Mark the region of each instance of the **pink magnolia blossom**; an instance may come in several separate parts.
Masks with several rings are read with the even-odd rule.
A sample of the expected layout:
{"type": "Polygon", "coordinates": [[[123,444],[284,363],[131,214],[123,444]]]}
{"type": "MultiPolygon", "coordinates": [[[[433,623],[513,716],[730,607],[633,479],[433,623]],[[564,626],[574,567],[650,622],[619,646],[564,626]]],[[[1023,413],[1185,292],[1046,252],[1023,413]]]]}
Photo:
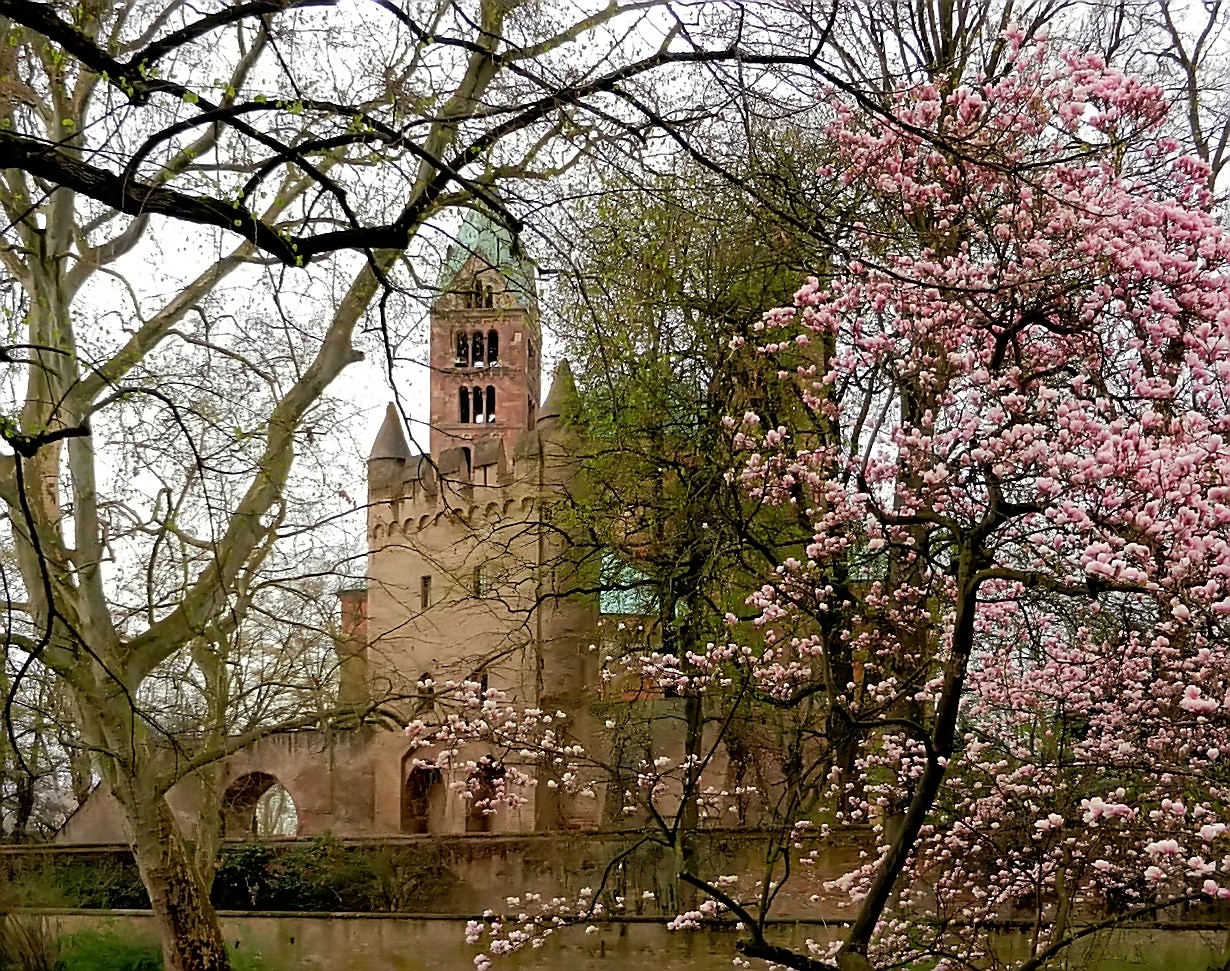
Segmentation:
{"type": "MultiPolygon", "coordinates": [[[[706,715],[771,719],[808,771],[781,772],[767,802],[791,808],[779,841],[788,859],[750,900],[773,902],[778,883],[809,879],[802,821],[824,837],[846,826],[871,837],[859,860],[822,884],[852,915],[847,939],[834,946],[886,965],[974,966],[992,960],[992,930],[1005,917],[1033,919],[1039,949],[1073,940],[1070,914],[1103,914],[1204,897],[1228,898],[1211,846],[1230,821],[1230,784],[1217,758],[1230,748],[1230,723],[1219,700],[1230,695],[1230,238],[1211,213],[1206,168],[1158,135],[1167,105],[1158,87],[1108,68],[1096,57],[1025,47],[1008,32],[1009,66],[998,76],[951,87],[926,82],[898,92],[886,115],[835,97],[828,176],[856,213],[829,275],[808,279],[790,307],[770,311],[738,346],[800,399],[790,428],[749,409],[727,427],[744,461],[730,477],[751,501],[806,524],[806,535],[746,598],[755,622],[728,621],[720,638],[683,656],[647,644],[606,660],[606,680],[667,696],[704,697],[706,715]]],[[[433,759],[464,765],[466,738],[482,737],[520,755],[509,766],[552,765],[583,783],[594,767],[551,714],[516,715],[501,700],[458,708],[433,759]]],[[[718,819],[749,793],[693,784],[702,763],[651,753],[620,777],[626,813],[646,812],[669,834],[690,790],[703,819],[718,819]]],[[[555,930],[602,916],[601,890],[527,905],[482,928],[488,954],[538,945],[555,930]]],[[[672,930],[757,920],[719,871],[693,876],[709,898],[674,917],[672,930]]],[[[836,967],[836,951],[798,953],[797,967],[836,967]]],[[[753,937],[744,954],[791,960],[753,937]]],[[[516,800],[516,785],[506,785],[494,808],[516,800]]]]}

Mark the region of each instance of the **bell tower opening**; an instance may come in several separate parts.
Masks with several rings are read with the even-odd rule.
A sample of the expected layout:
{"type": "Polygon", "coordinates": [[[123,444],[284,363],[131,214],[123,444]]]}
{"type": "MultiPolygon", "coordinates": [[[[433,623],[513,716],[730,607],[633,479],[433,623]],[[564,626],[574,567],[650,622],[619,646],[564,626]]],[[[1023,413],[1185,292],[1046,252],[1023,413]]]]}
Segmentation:
{"type": "Polygon", "coordinates": [[[430,314],[431,406],[431,454],[437,458],[447,448],[470,445],[477,439],[500,435],[507,455],[513,453],[516,439],[532,426],[539,406],[541,382],[540,363],[536,350],[540,343],[535,266],[520,251],[509,230],[480,209],[469,210],[437,278],[437,295],[430,314]]]}

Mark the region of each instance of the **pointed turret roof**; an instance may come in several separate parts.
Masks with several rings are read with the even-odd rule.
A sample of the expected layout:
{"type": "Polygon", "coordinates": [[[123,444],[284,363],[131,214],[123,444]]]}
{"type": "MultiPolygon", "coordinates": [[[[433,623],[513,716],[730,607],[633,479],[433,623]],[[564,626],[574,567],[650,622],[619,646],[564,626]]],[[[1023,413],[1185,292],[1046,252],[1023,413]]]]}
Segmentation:
{"type": "Polygon", "coordinates": [[[413,457],[403,430],[401,418],[394,403],[389,402],[384,420],[373,444],[368,460],[389,459],[408,460],[413,457]]]}
{"type": "Polygon", "coordinates": [[[569,365],[566,359],[561,359],[555,369],[550,390],[538,413],[538,425],[550,420],[557,421],[566,412],[577,393],[575,382],[569,365]]]}
{"type": "Polygon", "coordinates": [[[533,262],[525,257],[507,227],[497,222],[484,210],[473,208],[468,211],[454,244],[450,246],[436,282],[437,293],[442,294],[452,289],[457,275],[472,256],[477,256],[488,266],[500,272],[507,282],[509,290],[526,310],[534,310],[536,303],[536,268],[533,262]]]}

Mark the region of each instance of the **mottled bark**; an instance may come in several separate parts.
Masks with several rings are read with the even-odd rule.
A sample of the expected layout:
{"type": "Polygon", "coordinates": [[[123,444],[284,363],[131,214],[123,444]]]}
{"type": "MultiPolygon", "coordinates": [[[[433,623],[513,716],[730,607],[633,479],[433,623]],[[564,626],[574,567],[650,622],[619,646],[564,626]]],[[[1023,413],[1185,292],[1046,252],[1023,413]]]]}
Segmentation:
{"type": "Polygon", "coordinates": [[[119,796],[130,828],[131,844],[140,875],[149,896],[162,944],[166,971],[226,971],[229,965],[219,921],[209,899],[207,889],[193,862],[191,853],[164,797],[156,793],[140,791],[134,786],[119,796]]]}

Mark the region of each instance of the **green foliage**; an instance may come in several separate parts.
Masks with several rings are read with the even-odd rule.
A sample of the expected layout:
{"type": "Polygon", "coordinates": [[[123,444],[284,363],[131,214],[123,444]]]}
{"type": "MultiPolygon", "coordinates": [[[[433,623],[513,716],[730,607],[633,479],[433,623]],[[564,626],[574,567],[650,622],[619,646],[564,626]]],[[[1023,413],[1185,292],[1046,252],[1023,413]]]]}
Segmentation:
{"type": "MultiPolygon", "coordinates": [[[[428,909],[456,883],[443,848],[427,845],[395,846],[353,846],[327,836],[309,842],[247,843],[225,846],[221,852],[211,894],[216,907],[232,910],[402,912],[428,909]]],[[[96,909],[149,909],[149,901],[133,861],[112,853],[36,854],[6,857],[0,877],[0,912],[14,907],[42,907],[96,909]]]]}
{"type": "Polygon", "coordinates": [[[23,858],[14,856],[5,859],[0,886],[0,910],[15,907],[60,907],[94,909],[146,909],[150,904],[133,860],[110,854],[91,854],[53,855],[38,854],[23,858]]]}
{"type": "Polygon", "coordinates": [[[439,847],[422,846],[396,847],[379,846],[365,847],[348,846],[329,836],[304,844],[278,845],[253,843],[224,847],[213,883],[213,901],[221,909],[255,909],[279,911],[323,911],[394,912],[424,908],[456,882],[439,847]]]}
{"type": "Polygon", "coordinates": [[[808,272],[822,273],[823,248],[787,215],[808,156],[783,144],[760,147],[776,153],[775,203],[740,195],[690,165],[648,184],[611,184],[607,193],[577,204],[571,270],[561,282],[556,313],[566,320],[564,348],[582,392],[575,421],[587,446],[580,459],[588,489],[573,498],[558,527],[593,544],[591,560],[601,560],[600,587],[615,594],[606,598],[606,612],[648,615],[663,648],[685,654],[724,636],[726,614],[743,612],[746,593],[795,536],[787,513],[753,508],[726,476],[737,460],[727,417],[753,408],[767,427],[800,424],[797,388],[776,378],[777,367],[733,348],[731,342],[753,340],[764,310],[788,303],[808,272]],[[625,611],[626,603],[649,606],[625,611]]]}
{"type": "Polygon", "coordinates": [[[149,899],[134,862],[114,859],[90,862],[75,860],[67,864],[55,866],[52,872],[53,886],[71,906],[90,909],[144,909],[149,907],[149,899]]]}
{"type": "Polygon", "coordinates": [[[224,909],[240,910],[259,907],[262,899],[268,896],[269,870],[275,854],[271,845],[260,843],[245,843],[221,849],[212,884],[211,896],[215,906],[224,909]]]}

